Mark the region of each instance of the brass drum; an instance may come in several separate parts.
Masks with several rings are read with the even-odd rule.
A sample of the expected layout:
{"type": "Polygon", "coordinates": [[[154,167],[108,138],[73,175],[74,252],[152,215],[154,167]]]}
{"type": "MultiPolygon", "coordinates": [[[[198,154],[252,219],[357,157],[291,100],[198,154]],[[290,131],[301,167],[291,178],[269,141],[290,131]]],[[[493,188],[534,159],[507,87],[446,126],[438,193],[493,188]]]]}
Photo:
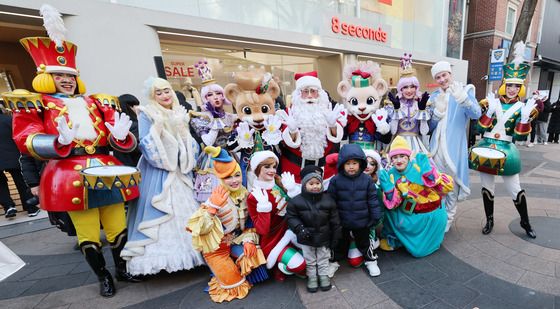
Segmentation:
{"type": "Polygon", "coordinates": [[[470,152],[469,157],[470,162],[473,168],[478,171],[490,174],[497,175],[501,174],[505,165],[506,159],[506,154],[502,151],[496,149],[485,147],[473,147],[470,152]]]}
{"type": "Polygon", "coordinates": [[[124,189],[137,186],[141,180],[141,175],[138,168],[129,166],[119,166],[111,165],[113,166],[106,165],[108,166],[99,166],[86,168],[79,172],[83,178],[83,183],[86,188],[96,190],[101,190],[124,189]]]}

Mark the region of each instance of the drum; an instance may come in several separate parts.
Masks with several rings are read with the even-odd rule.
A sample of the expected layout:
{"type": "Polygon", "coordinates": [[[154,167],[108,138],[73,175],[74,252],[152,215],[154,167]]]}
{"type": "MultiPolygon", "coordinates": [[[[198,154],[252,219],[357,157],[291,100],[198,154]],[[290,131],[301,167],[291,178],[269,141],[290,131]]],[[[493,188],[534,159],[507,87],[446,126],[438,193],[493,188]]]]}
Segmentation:
{"type": "Polygon", "coordinates": [[[470,152],[469,157],[469,161],[471,169],[490,174],[495,175],[500,175],[504,172],[504,168],[506,160],[506,154],[502,151],[493,148],[485,147],[473,147],[470,152]]]}
{"type": "Polygon", "coordinates": [[[136,167],[124,166],[107,165],[105,166],[100,166],[85,168],[80,173],[83,178],[83,184],[87,189],[100,190],[125,189],[138,185],[141,180],[140,172],[136,167]]]}

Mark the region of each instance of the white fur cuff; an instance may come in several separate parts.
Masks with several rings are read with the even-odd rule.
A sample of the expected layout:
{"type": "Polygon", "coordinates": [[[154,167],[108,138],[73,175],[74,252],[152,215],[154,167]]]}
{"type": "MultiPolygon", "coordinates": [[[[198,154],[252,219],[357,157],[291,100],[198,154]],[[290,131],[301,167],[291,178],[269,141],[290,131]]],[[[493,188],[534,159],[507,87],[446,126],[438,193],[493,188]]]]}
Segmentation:
{"type": "Polygon", "coordinates": [[[293,148],[299,148],[301,145],[301,135],[298,130],[296,137],[296,141],[292,140],[291,133],[290,135],[289,129],[286,128],[282,133],[282,136],[283,140],[288,147],[293,148]]]}
{"type": "Polygon", "coordinates": [[[261,202],[257,203],[257,212],[263,213],[267,213],[271,212],[272,208],[272,204],[271,203],[267,201],[268,202],[261,202]]]}
{"type": "Polygon", "coordinates": [[[341,139],[342,140],[344,133],[343,129],[341,125],[337,123],[336,126],[336,136],[333,136],[331,133],[331,129],[329,128],[327,128],[327,139],[331,142],[337,144],[335,143],[340,143],[341,139]]]}

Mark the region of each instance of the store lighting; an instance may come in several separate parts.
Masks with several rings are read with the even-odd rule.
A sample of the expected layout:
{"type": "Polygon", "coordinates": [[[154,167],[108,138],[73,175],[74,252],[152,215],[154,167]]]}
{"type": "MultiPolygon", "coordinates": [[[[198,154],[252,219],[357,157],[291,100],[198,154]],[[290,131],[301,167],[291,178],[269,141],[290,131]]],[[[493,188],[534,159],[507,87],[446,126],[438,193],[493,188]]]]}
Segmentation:
{"type": "Polygon", "coordinates": [[[213,37],[200,35],[180,33],[164,31],[157,31],[158,34],[164,34],[177,36],[181,36],[195,38],[215,40],[221,41],[238,43],[251,44],[272,47],[277,47],[291,49],[310,51],[317,52],[336,54],[341,55],[341,53],[319,49],[308,48],[277,44],[270,43],[266,43],[250,41],[234,39],[213,37]]]}
{"type": "Polygon", "coordinates": [[[26,17],[31,18],[42,19],[42,17],[34,15],[25,14],[17,13],[12,12],[0,11],[0,14],[16,16],[21,17],[26,17]]]}

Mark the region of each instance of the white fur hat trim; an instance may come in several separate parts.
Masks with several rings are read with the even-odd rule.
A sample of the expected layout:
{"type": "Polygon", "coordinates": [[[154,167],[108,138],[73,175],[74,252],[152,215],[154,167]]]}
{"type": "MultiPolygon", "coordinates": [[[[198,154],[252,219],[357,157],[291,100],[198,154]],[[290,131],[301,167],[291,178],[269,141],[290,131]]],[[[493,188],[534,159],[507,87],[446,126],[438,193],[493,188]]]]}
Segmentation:
{"type": "Polygon", "coordinates": [[[250,170],[254,172],[256,167],[262,162],[267,159],[269,158],[273,158],[278,164],[279,160],[278,157],[271,151],[266,150],[264,151],[260,151],[256,152],[251,156],[250,163],[250,170]]]}
{"type": "Polygon", "coordinates": [[[305,87],[316,87],[322,90],[322,86],[320,81],[318,78],[311,76],[304,76],[296,80],[296,89],[302,89],[305,87]]]}
{"type": "Polygon", "coordinates": [[[446,71],[451,73],[451,66],[449,62],[445,61],[439,61],[432,66],[431,71],[432,76],[434,79],[436,75],[441,72],[446,71]]]}

